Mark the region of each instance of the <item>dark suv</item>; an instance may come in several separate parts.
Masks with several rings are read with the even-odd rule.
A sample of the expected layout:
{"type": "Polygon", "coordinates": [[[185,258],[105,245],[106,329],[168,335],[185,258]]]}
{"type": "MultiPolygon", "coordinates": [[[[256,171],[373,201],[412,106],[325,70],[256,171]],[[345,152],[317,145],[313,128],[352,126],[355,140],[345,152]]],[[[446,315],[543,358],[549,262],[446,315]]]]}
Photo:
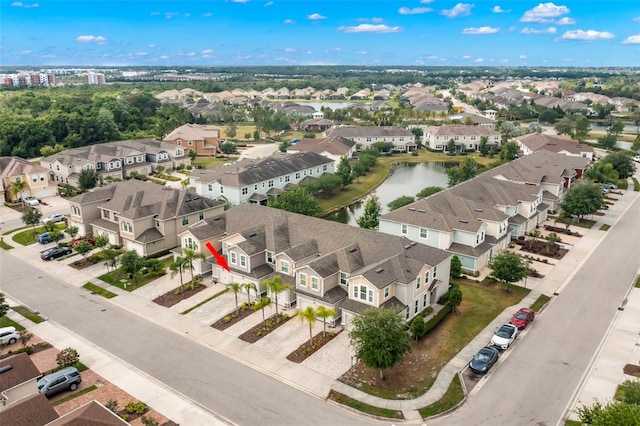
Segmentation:
{"type": "Polygon", "coordinates": [[[67,247],[53,247],[55,248],[48,249],[41,253],[41,259],[46,260],[56,259],[60,257],[68,255],[72,253],[71,249],[67,247]]]}
{"type": "Polygon", "coordinates": [[[82,380],[79,371],[74,367],[66,367],[56,372],[43,376],[37,383],[39,392],[47,397],[50,397],[60,392],[68,390],[75,391],[78,387],[82,380]]]}

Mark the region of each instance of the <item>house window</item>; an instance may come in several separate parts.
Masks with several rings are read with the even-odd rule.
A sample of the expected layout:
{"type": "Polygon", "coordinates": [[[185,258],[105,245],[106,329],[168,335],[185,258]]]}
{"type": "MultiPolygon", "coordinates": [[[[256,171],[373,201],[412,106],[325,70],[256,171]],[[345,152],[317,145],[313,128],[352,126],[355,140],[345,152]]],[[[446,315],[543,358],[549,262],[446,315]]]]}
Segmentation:
{"type": "Polygon", "coordinates": [[[301,273],[300,276],[300,285],[306,287],[307,285],[307,275],[303,273],[301,273]]]}
{"type": "Polygon", "coordinates": [[[289,262],[285,260],[281,260],[281,272],[288,274],[289,272],[289,262]]]}
{"type": "Polygon", "coordinates": [[[426,292],[423,296],[423,308],[427,306],[427,294],[426,292]]]}
{"type": "Polygon", "coordinates": [[[220,193],[224,193],[224,187],[222,186],[220,186],[220,193]]]}
{"type": "Polygon", "coordinates": [[[300,172],[297,172],[295,175],[295,179],[300,179],[301,175],[300,172]]]}
{"type": "Polygon", "coordinates": [[[353,287],[353,296],[354,298],[358,298],[359,285],[358,287],[357,285],[353,287]]]}
{"type": "Polygon", "coordinates": [[[437,266],[433,268],[433,273],[434,279],[437,277],[437,266]]]}
{"type": "Polygon", "coordinates": [[[406,320],[408,320],[410,316],[410,307],[407,307],[406,310],[406,317],[405,315],[406,320]]]}
{"type": "Polygon", "coordinates": [[[421,278],[419,275],[416,279],[416,289],[417,291],[420,287],[421,283],[421,278]]]}
{"type": "Polygon", "coordinates": [[[265,182],[262,182],[262,188],[265,188],[266,184],[265,182]]]}
{"type": "Polygon", "coordinates": [[[425,284],[428,284],[429,282],[429,272],[428,270],[425,274],[424,281],[425,279],[425,284]]]}
{"type": "Polygon", "coordinates": [[[195,250],[196,248],[196,246],[194,240],[190,237],[186,237],[185,240],[185,247],[189,249],[195,250]]]}
{"type": "Polygon", "coordinates": [[[119,220],[119,215],[116,213],[114,213],[114,222],[118,222],[119,220]]]}
{"type": "Polygon", "coordinates": [[[419,300],[416,300],[414,304],[414,314],[418,312],[419,306],[419,300]]]}
{"type": "Polygon", "coordinates": [[[390,292],[390,288],[388,285],[384,290],[384,297],[385,299],[389,297],[390,292]]]}
{"type": "Polygon", "coordinates": [[[347,274],[343,272],[340,272],[340,284],[345,285],[347,285],[347,274]]]}
{"type": "Polygon", "coordinates": [[[274,263],[274,253],[270,251],[266,251],[266,262],[272,264],[274,263]]]}
{"type": "Polygon", "coordinates": [[[240,266],[242,267],[246,267],[246,256],[242,255],[240,255],[239,258],[240,262],[240,266]]]}
{"type": "Polygon", "coordinates": [[[370,290],[368,292],[368,300],[371,304],[373,301],[373,292],[374,291],[370,290]]]}
{"type": "Polygon", "coordinates": [[[311,279],[311,288],[315,290],[317,290],[319,286],[319,282],[318,277],[312,276],[311,279]]]}
{"type": "Polygon", "coordinates": [[[102,213],[103,218],[109,219],[110,217],[110,212],[108,210],[104,210],[102,211],[103,215],[102,213]]]}
{"type": "Polygon", "coordinates": [[[191,140],[188,141],[188,146],[192,146],[193,145],[193,141],[191,140]]]}
{"type": "Polygon", "coordinates": [[[73,205],[72,207],[71,205],[72,213],[75,215],[80,215],[80,210],[77,206],[73,205]]]}
{"type": "Polygon", "coordinates": [[[290,182],[290,176],[288,175],[284,177],[284,181],[286,182],[290,182]]]}
{"type": "Polygon", "coordinates": [[[362,300],[367,300],[367,288],[364,286],[360,286],[360,293],[359,298],[362,300]]]}
{"type": "Polygon", "coordinates": [[[269,180],[268,183],[268,187],[270,188],[274,186],[274,182],[273,180],[269,180]]]}
{"type": "Polygon", "coordinates": [[[132,232],[132,224],[128,222],[122,222],[122,230],[126,232],[132,232]]]}
{"type": "Polygon", "coordinates": [[[38,179],[37,175],[33,175],[32,178],[32,182],[35,183],[36,183],[38,179]]]}
{"type": "Polygon", "coordinates": [[[427,229],[423,228],[420,228],[420,238],[425,239],[427,239],[428,233],[427,234],[427,229]]]}
{"type": "Polygon", "coordinates": [[[184,226],[188,225],[189,221],[188,220],[188,216],[183,216],[182,219],[182,225],[184,226]]]}
{"type": "Polygon", "coordinates": [[[208,184],[208,190],[209,192],[213,191],[213,186],[212,184],[208,184]]]}
{"type": "Polygon", "coordinates": [[[230,257],[230,263],[234,265],[237,263],[237,254],[235,252],[231,252],[229,253],[230,257]]]}
{"type": "Polygon", "coordinates": [[[402,224],[401,227],[401,234],[403,235],[407,235],[408,231],[408,226],[406,224],[402,224]]]}
{"type": "Polygon", "coordinates": [[[247,195],[248,193],[248,189],[247,187],[243,187],[241,191],[242,195],[247,195]]]}
{"type": "Polygon", "coordinates": [[[204,212],[202,211],[200,211],[198,215],[199,219],[199,220],[203,220],[204,218],[204,212]]]}

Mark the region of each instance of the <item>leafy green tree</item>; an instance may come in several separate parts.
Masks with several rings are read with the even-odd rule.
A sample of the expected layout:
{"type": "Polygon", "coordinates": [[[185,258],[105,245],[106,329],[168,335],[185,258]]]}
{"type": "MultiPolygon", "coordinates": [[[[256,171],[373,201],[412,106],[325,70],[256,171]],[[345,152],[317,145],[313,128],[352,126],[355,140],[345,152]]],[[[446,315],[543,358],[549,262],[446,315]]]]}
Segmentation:
{"type": "Polygon", "coordinates": [[[342,157],[338,166],[336,173],[341,179],[342,185],[343,188],[352,183],[354,177],[352,173],[352,168],[350,163],[347,157],[342,157]]]}
{"type": "Polygon", "coordinates": [[[279,151],[283,153],[286,153],[288,148],[292,145],[291,142],[287,141],[284,141],[279,144],[279,151]]]}
{"type": "Polygon", "coordinates": [[[390,142],[386,142],[382,141],[384,142],[376,142],[372,144],[372,148],[377,150],[382,153],[390,153],[392,152],[394,148],[394,144],[390,142]]]}
{"type": "Polygon", "coordinates": [[[462,292],[459,287],[456,286],[451,289],[447,300],[447,304],[451,309],[452,311],[457,313],[458,312],[457,308],[462,302],[463,295],[462,292]]]}
{"type": "Polygon", "coordinates": [[[8,311],[9,311],[10,307],[6,301],[6,297],[4,293],[0,292],[0,318],[5,316],[8,311]]]}
{"type": "Polygon", "coordinates": [[[630,177],[634,174],[635,170],[635,166],[633,161],[631,157],[622,152],[615,152],[607,154],[601,161],[603,162],[612,164],[620,179],[626,179],[630,177]]]}
{"type": "Polygon", "coordinates": [[[352,328],[349,334],[351,343],[355,350],[355,356],[366,365],[379,370],[380,374],[380,379],[384,379],[384,370],[393,367],[396,363],[401,362],[404,355],[412,349],[409,337],[404,328],[404,322],[396,311],[382,308],[366,310],[362,313],[353,317],[351,324],[352,328]]]}
{"type": "Polygon", "coordinates": [[[564,117],[557,121],[554,127],[555,130],[558,135],[568,135],[572,137],[574,136],[575,125],[574,121],[567,117],[564,117]]]}
{"type": "Polygon", "coordinates": [[[453,186],[458,184],[464,181],[474,178],[477,174],[478,168],[478,164],[471,158],[466,158],[459,166],[447,168],[447,173],[449,180],[449,186],[453,186]]]}
{"type": "MultiPolygon", "coordinates": [[[[171,276],[172,280],[178,274],[180,278],[180,288],[179,292],[182,293],[184,292],[184,288],[183,273],[187,266],[187,260],[181,256],[177,256],[174,260],[169,266],[171,271],[171,276]]],[[[121,260],[121,264],[123,264],[122,259],[121,260]]],[[[124,253],[123,256],[124,258],[124,253]]]]}
{"type": "Polygon", "coordinates": [[[393,200],[387,204],[388,207],[390,211],[392,211],[415,202],[415,198],[411,196],[402,196],[393,200]]]}
{"type": "Polygon", "coordinates": [[[252,308],[255,311],[260,310],[262,311],[263,325],[264,326],[266,321],[264,309],[270,305],[271,301],[269,297],[265,296],[261,296],[260,298],[256,299],[256,301],[252,308]]]}
{"type": "Polygon", "coordinates": [[[618,391],[616,394],[616,399],[622,402],[630,404],[640,405],[640,381],[634,380],[626,380],[618,386],[618,391]]]}
{"type": "Polygon", "coordinates": [[[270,197],[267,204],[272,207],[309,216],[317,216],[322,211],[317,201],[308,189],[300,187],[295,189],[287,191],[277,197],[270,197]]]}
{"type": "Polygon", "coordinates": [[[453,138],[451,138],[447,144],[447,151],[449,154],[450,155],[454,155],[455,153],[456,147],[455,142],[453,138]]]}
{"type": "Polygon", "coordinates": [[[246,291],[247,295],[247,303],[249,307],[251,304],[250,295],[251,290],[253,290],[256,295],[256,297],[258,296],[257,292],[257,288],[255,284],[256,283],[249,282],[242,284],[242,289],[246,291]]]}
{"type": "Polygon", "coordinates": [[[82,255],[84,259],[86,259],[86,255],[94,248],[86,241],[81,241],[74,249],[76,252],[82,255]]]}
{"type": "Polygon", "coordinates": [[[423,129],[420,127],[414,127],[409,130],[414,134],[416,143],[420,148],[422,145],[422,140],[424,133],[423,129]]]}
{"type": "Polygon", "coordinates": [[[416,194],[416,198],[418,199],[425,198],[438,192],[442,191],[444,189],[441,187],[435,186],[432,186],[424,188],[421,191],[416,194]]]}
{"type": "Polygon", "coordinates": [[[43,146],[40,150],[40,154],[44,157],[46,157],[57,153],[62,151],[66,149],[64,145],[56,143],[54,146],[47,145],[43,146]]]}
{"type": "Polygon", "coordinates": [[[517,158],[519,152],[519,148],[516,142],[508,142],[501,147],[500,154],[500,158],[507,161],[511,161],[517,158]]]}
{"type": "Polygon", "coordinates": [[[422,316],[418,315],[412,321],[410,325],[410,332],[417,342],[419,340],[426,334],[427,329],[425,321],[422,316]]]}
{"type": "Polygon", "coordinates": [[[335,174],[331,173],[325,173],[316,179],[312,179],[300,185],[309,190],[313,195],[321,193],[326,197],[324,198],[329,198],[333,194],[335,190],[341,188],[343,183],[341,177],[335,174]]]}
{"type": "Polygon", "coordinates": [[[232,142],[227,141],[227,142],[222,143],[219,148],[221,152],[227,155],[231,154],[235,154],[237,153],[237,149],[236,145],[232,142]]]}
{"type": "Polygon", "coordinates": [[[96,171],[92,169],[82,169],[78,176],[78,185],[80,190],[85,191],[94,188],[98,184],[99,177],[96,171]]]}
{"type": "Polygon", "coordinates": [[[94,246],[101,249],[105,247],[109,244],[109,239],[108,235],[104,234],[100,234],[95,237],[94,241],[94,246]]]}
{"type": "Polygon", "coordinates": [[[236,317],[239,316],[239,312],[238,295],[242,288],[242,284],[233,282],[231,283],[225,284],[225,285],[229,291],[233,292],[235,300],[236,313],[236,317]]]}
{"type": "Polygon", "coordinates": [[[109,247],[102,251],[103,258],[104,256],[105,261],[104,263],[108,271],[110,266],[111,267],[115,270],[117,266],[118,257],[118,253],[113,247],[109,247]]]}
{"type": "Polygon", "coordinates": [[[336,311],[330,308],[328,308],[322,305],[319,305],[316,310],[316,317],[322,319],[323,323],[323,337],[325,337],[326,333],[326,322],[327,318],[335,317],[337,315],[336,311]]]}
{"type": "Polygon", "coordinates": [[[454,255],[451,260],[450,265],[450,273],[451,277],[455,278],[459,278],[462,274],[462,264],[460,258],[456,255],[454,255]]]}
{"type": "Polygon", "coordinates": [[[608,135],[611,135],[616,137],[617,138],[623,132],[624,128],[624,124],[622,120],[618,119],[611,124],[607,131],[608,135]]]}
{"type": "Polygon", "coordinates": [[[609,150],[613,148],[616,144],[617,140],[616,136],[612,135],[606,135],[597,139],[598,144],[603,148],[609,150]]]}
{"type": "Polygon", "coordinates": [[[362,228],[376,230],[379,224],[379,218],[381,211],[381,206],[377,195],[371,195],[366,202],[363,214],[360,218],[357,219],[358,226],[362,228]]]}
{"type": "Polygon", "coordinates": [[[236,123],[232,121],[226,130],[226,135],[231,138],[235,138],[237,134],[237,127],[236,123]]]}
{"type": "Polygon", "coordinates": [[[512,122],[508,121],[504,121],[499,124],[497,130],[501,133],[502,139],[502,145],[506,144],[509,140],[519,135],[520,133],[520,129],[517,125],[512,122]]]}
{"type": "Polygon", "coordinates": [[[539,123],[535,122],[532,122],[528,124],[526,131],[526,133],[538,133],[538,134],[542,133],[543,129],[541,125],[539,123]]]}
{"type": "Polygon", "coordinates": [[[507,290],[508,285],[519,281],[528,275],[528,269],[526,263],[522,257],[516,253],[508,250],[503,250],[495,256],[489,264],[489,267],[492,271],[491,275],[496,279],[504,283],[505,285],[505,290],[507,290]]]}
{"type": "Polygon", "coordinates": [[[480,153],[480,155],[484,157],[488,155],[489,155],[490,148],[488,144],[488,137],[486,136],[482,136],[479,145],[478,149],[480,153]]]}
{"type": "Polygon", "coordinates": [[[79,230],[80,229],[76,226],[69,226],[71,227],[67,227],[67,232],[72,239],[78,234],[79,230]]]}
{"type": "Polygon", "coordinates": [[[640,405],[636,404],[631,404],[624,402],[610,402],[604,405],[599,401],[595,401],[593,405],[589,406],[581,406],[576,409],[581,424],[599,426],[617,426],[621,425],[630,426],[640,426],[640,405]]]}
{"type": "Polygon", "coordinates": [[[578,223],[583,216],[593,214],[599,209],[605,207],[604,198],[600,186],[596,184],[587,182],[583,182],[572,186],[566,194],[563,201],[559,204],[564,213],[573,217],[578,217],[578,223]]]}
{"type": "Polygon", "coordinates": [[[28,226],[32,226],[34,235],[35,235],[36,231],[36,227],[40,222],[42,218],[42,211],[38,209],[34,208],[30,208],[23,211],[22,216],[22,220],[24,224],[28,226]]]}
{"type": "Polygon", "coordinates": [[[280,275],[276,275],[273,279],[269,280],[263,280],[262,282],[266,287],[270,293],[274,295],[276,315],[278,315],[278,295],[292,288],[291,284],[286,283],[282,282],[282,278],[280,275]]]}
{"type": "Polygon", "coordinates": [[[313,337],[312,328],[315,322],[317,317],[317,313],[315,309],[311,306],[307,306],[305,310],[298,310],[297,314],[299,319],[303,322],[307,322],[309,329],[310,339],[309,343],[310,347],[313,347],[313,337]]]}
{"type": "Polygon", "coordinates": [[[612,163],[607,162],[603,161],[600,161],[593,166],[588,168],[585,172],[585,176],[590,179],[594,181],[599,183],[612,182],[616,182],[618,179],[618,173],[615,169],[612,163]]]}
{"type": "Polygon", "coordinates": [[[24,180],[20,179],[16,179],[11,185],[10,187],[10,191],[14,198],[15,199],[19,199],[21,202],[23,208],[24,206],[23,193],[27,186],[26,182],[24,180]]]}
{"type": "Polygon", "coordinates": [[[141,268],[143,267],[143,259],[136,250],[130,250],[126,251],[121,255],[120,260],[121,267],[123,272],[134,279],[134,283],[137,283],[137,277],[141,268]]]}
{"type": "Polygon", "coordinates": [[[575,124],[575,137],[581,142],[585,140],[589,133],[591,127],[589,122],[587,118],[583,116],[581,116],[576,119],[575,124]]]}
{"type": "Polygon", "coordinates": [[[545,237],[546,242],[545,245],[545,250],[546,254],[549,254],[551,250],[555,245],[556,243],[561,241],[560,237],[556,234],[557,233],[552,232],[545,237]]]}

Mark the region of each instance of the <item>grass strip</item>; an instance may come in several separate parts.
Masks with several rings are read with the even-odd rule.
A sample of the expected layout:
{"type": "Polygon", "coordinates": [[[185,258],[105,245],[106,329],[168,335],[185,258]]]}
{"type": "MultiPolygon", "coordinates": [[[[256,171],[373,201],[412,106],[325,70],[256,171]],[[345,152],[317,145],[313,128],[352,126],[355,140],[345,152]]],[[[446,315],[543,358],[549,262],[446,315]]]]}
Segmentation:
{"type": "Polygon", "coordinates": [[[446,393],[436,402],[428,406],[422,408],[418,410],[421,416],[424,418],[443,413],[451,409],[461,402],[464,398],[464,391],[461,383],[459,374],[456,374],[453,379],[446,393]]]}
{"type": "Polygon", "coordinates": [[[536,312],[539,312],[544,305],[550,300],[550,297],[546,295],[542,294],[541,294],[535,302],[531,305],[530,309],[531,309],[536,312]]]}
{"type": "Polygon", "coordinates": [[[2,316],[4,317],[0,317],[0,327],[6,327],[13,326],[18,331],[24,330],[24,327],[22,326],[18,323],[8,318],[7,316],[2,316]]]}
{"type": "Polygon", "coordinates": [[[640,288],[640,276],[636,281],[635,287],[638,288],[640,288]]]}
{"type": "Polygon", "coordinates": [[[610,229],[610,225],[606,224],[603,224],[600,228],[600,230],[606,231],[610,229]]]}
{"type": "Polygon", "coordinates": [[[229,290],[227,289],[226,289],[206,299],[192,307],[182,312],[181,311],[181,315],[185,315],[198,308],[212,300],[227,292],[229,290]]]}
{"type": "Polygon", "coordinates": [[[338,392],[331,390],[328,399],[342,404],[359,411],[375,416],[396,419],[405,419],[401,411],[376,407],[358,401],[338,392]]]}
{"type": "Polygon", "coordinates": [[[10,308],[24,317],[37,324],[46,321],[46,320],[38,315],[27,308],[23,306],[18,306],[10,308]]]}
{"type": "Polygon", "coordinates": [[[97,389],[98,388],[94,385],[91,386],[86,388],[72,394],[64,398],[54,402],[52,404],[54,407],[62,404],[78,397],[85,394],[97,389]]]}
{"type": "Polygon", "coordinates": [[[88,282],[82,287],[84,288],[92,292],[92,293],[100,295],[108,299],[112,298],[117,296],[118,295],[108,290],[101,287],[90,282],[88,282]]]}
{"type": "Polygon", "coordinates": [[[10,250],[14,248],[14,247],[6,243],[3,238],[0,238],[0,248],[4,249],[5,250],[10,250]]]}

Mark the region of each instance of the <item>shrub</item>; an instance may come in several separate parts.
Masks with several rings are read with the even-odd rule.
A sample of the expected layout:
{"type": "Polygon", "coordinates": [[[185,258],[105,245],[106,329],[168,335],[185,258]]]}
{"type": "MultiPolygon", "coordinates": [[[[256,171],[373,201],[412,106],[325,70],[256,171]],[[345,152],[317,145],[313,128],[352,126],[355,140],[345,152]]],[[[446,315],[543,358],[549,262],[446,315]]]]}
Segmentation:
{"type": "Polygon", "coordinates": [[[427,334],[441,322],[448,314],[452,312],[452,311],[451,307],[447,305],[447,306],[443,307],[435,316],[426,323],[426,326],[425,335],[427,334]]]}
{"type": "Polygon", "coordinates": [[[130,402],[126,404],[125,409],[127,413],[131,414],[135,413],[140,415],[145,413],[147,409],[147,405],[145,403],[141,402],[130,402]]]}
{"type": "Polygon", "coordinates": [[[63,367],[70,366],[74,364],[79,361],[79,356],[78,352],[74,349],[69,347],[62,350],[56,357],[56,361],[59,367],[63,367]]]}
{"type": "Polygon", "coordinates": [[[159,426],[159,422],[155,419],[152,417],[148,417],[143,415],[141,418],[141,420],[144,426],[159,426]]]}
{"type": "Polygon", "coordinates": [[[117,400],[113,399],[109,399],[105,405],[105,407],[114,413],[117,413],[118,409],[118,404],[117,400]]]}

